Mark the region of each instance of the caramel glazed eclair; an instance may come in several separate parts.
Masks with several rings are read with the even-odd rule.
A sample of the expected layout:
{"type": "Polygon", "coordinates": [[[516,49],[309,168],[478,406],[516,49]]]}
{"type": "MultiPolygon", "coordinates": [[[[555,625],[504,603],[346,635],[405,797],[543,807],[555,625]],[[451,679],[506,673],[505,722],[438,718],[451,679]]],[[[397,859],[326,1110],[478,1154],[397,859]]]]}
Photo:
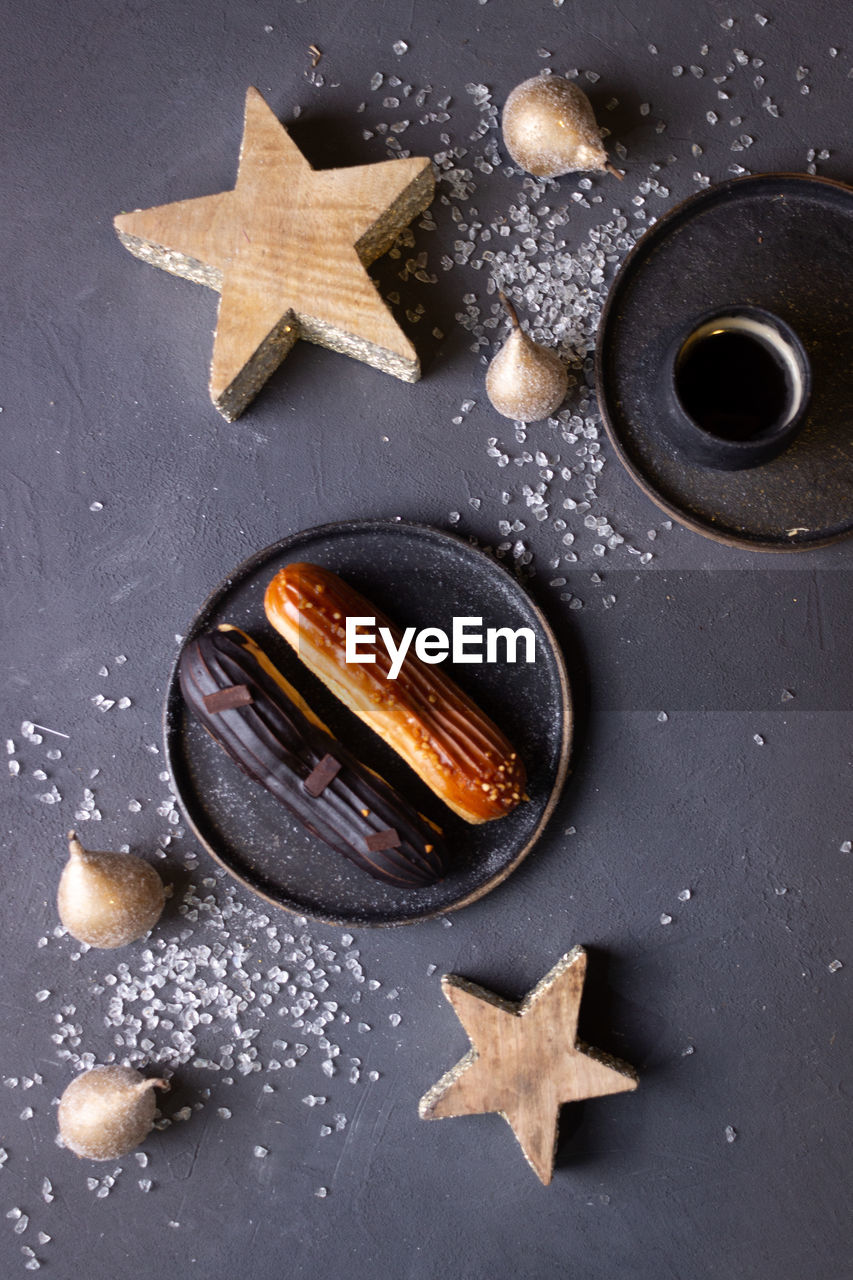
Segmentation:
{"type": "Polygon", "coordinates": [[[375,878],[405,888],[425,887],[438,881],[445,873],[445,847],[441,832],[372,771],[359,763],[333,735],[251,638],[235,627],[222,626],[187,643],[179,661],[179,682],[185,702],[215,740],[247,775],[265,787],[313,834],[375,878]]]}
{"type": "Polygon", "coordinates": [[[278,571],[264,594],[267,619],[294,648],[303,662],[354,712],[394,748],[436,794],[457,814],[472,824],[503,817],[525,799],[526,769],[503,733],[440,668],[423,663],[409,651],[395,680],[389,680],[390,659],[387,650],[360,637],[360,652],[374,655],[374,663],[345,662],[345,630],[347,616],[374,617],[378,627],[389,627],[398,646],[402,633],[374,606],[333,572],[308,563],[293,563],[278,571]]]}

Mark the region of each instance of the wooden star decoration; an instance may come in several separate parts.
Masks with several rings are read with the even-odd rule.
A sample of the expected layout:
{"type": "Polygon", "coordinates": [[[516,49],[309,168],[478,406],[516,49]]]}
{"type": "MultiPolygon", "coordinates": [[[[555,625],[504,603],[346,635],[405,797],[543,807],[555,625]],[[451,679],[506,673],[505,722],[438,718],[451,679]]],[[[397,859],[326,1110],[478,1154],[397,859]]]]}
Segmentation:
{"type": "Polygon", "coordinates": [[[544,1185],[551,1182],[557,1146],[559,1113],[562,1103],[633,1090],[638,1083],[636,1071],[628,1065],[577,1040],[577,1022],[587,962],[585,949],[576,946],[562,958],[519,1004],[511,1003],[455,975],[444,975],[441,986],[471,1040],[472,1048],[420,1101],[419,1114],[424,1120],[498,1111],[511,1126],[527,1160],[544,1185]]]}
{"type": "Polygon", "coordinates": [[[248,89],[237,179],[234,190],[118,215],[113,221],[122,244],[144,261],[221,292],[210,376],[210,395],[215,406],[228,421],[238,417],[300,337],[347,354],[406,381],[416,381],[420,373],[418,356],[368,276],[367,267],[390,248],[398,234],[433,199],[434,179],[430,158],[404,158],[340,169],[314,170],[256,89],[248,89]]]}

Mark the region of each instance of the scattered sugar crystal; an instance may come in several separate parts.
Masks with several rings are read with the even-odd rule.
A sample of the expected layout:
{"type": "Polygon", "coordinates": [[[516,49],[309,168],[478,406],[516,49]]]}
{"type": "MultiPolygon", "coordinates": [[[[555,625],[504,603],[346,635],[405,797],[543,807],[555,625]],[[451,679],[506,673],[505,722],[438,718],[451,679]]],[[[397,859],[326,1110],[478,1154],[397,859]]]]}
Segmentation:
{"type": "Polygon", "coordinates": [[[685,1047],[682,1051],[682,1056],[691,1056],[695,1051],[694,1045],[690,1044],[685,1047]]]}
{"type": "Polygon", "coordinates": [[[672,75],[676,77],[683,75],[684,69],[682,65],[677,65],[672,67],[672,75]]]}
{"type": "Polygon", "coordinates": [[[692,893],[691,889],[684,889],[678,893],[678,897],[679,901],[685,902],[691,899],[692,893]]]}
{"type": "Polygon", "coordinates": [[[672,921],[672,916],[665,912],[660,915],[660,921],[661,925],[669,925],[672,921]]]}
{"type": "Polygon", "coordinates": [[[117,705],[118,709],[128,709],[131,705],[131,700],[128,696],[123,696],[118,700],[117,705]]]}
{"type": "Polygon", "coordinates": [[[10,776],[14,777],[20,775],[20,763],[16,760],[8,760],[8,769],[10,776]]]}
{"type": "Polygon", "coordinates": [[[142,1179],[138,1180],[138,1188],[144,1193],[148,1193],[152,1188],[152,1181],[146,1177],[142,1179]]]}
{"type": "Polygon", "coordinates": [[[737,1132],[733,1126],[729,1125],[725,1129],[725,1135],[727,1143],[733,1143],[737,1136],[737,1132]]]}
{"type": "Polygon", "coordinates": [[[95,500],[90,504],[89,509],[92,512],[100,512],[103,508],[103,503],[97,500],[95,500]]]}
{"type": "Polygon", "coordinates": [[[755,14],[755,21],[762,27],[766,26],[769,20],[768,17],[762,14],[755,14]]]}
{"type": "Polygon", "coordinates": [[[315,1192],[315,1196],[319,1198],[326,1198],[328,1194],[328,1189],[324,1186],[320,1186],[315,1192]]]}
{"type": "Polygon", "coordinates": [[[849,840],[844,840],[840,846],[839,851],[843,853],[850,853],[853,849],[853,843],[849,840]]]}
{"type": "Polygon", "coordinates": [[[753,735],[753,740],[757,745],[761,746],[765,744],[765,738],[760,734],[757,733],[753,735]]]}
{"type": "Polygon", "coordinates": [[[657,715],[657,721],[661,723],[666,723],[668,720],[668,714],[664,711],[660,711],[657,715]]]}
{"type": "Polygon", "coordinates": [[[19,1118],[23,1120],[27,1120],[32,1118],[34,1113],[32,1107],[28,1106],[21,1111],[19,1118]]]}
{"type": "Polygon", "coordinates": [[[830,972],[834,973],[840,970],[843,966],[842,961],[835,959],[829,963],[827,967],[830,972]]]}
{"type": "Polygon", "coordinates": [[[20,1219],[22,1212],[19,1208],[15,1207],[11,1209],[5,1214],[7,1219],[15,1220],[20,1219]]]}
{"type": "Polygon", "coordinates": [[[16,1234],[22,1234],[27,1229],[29,1222],[29,1216],[18,1209],[15,1225],[13,1229],[16,1234]]]}
{"type": "Polygon", "coordinates": [[[783,689],[781,696],[781,701],[785,702],[789,701],[793,699],[795,695],[792,691],[788,689],[783,689]]]}
{"type": "Polygon", "coordinates": [[[266,1147],[260,1145],[256,1145],[253,1150],[253,1155],[258,1158],[264,1158],[270,1153],[266,1147]]]}
{"type": "Polygon", "coordinates": [[[137,799],[132,799],[128,804],[128,809],[130,812],[137,813],[141,811],[142,807],[141,803],[137,799]]]}
{"type": "Polygon", "coordinates": [[[43,1245],[51,1242],[52,1237],[48,1234],[43,1231],[39,1231],[37,1236],[38,1242],[43,1245]]]}
{"type": "Polygon", "coordinates": [[[408,51],[408,45],[405,41],[399,40],[392,45],[393,51],[397,56],[401,56],[408,51]]]}

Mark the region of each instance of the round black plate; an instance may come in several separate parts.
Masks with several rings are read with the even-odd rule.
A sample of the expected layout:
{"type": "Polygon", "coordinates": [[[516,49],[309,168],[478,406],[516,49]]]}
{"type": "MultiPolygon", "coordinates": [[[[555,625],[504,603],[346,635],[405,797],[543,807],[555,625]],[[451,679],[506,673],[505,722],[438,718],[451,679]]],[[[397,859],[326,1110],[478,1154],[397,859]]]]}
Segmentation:
{"type": "Polygon", "coordinates": [[[791,174],[767,174],[733,180],[699,193],[666,214],[643,237],[626,260],[611,289],[599,330],[596,355],[597,394],[607,430],[621,459],[635,481],[665,511],[690,528],[729,545],[769,551],[805,549],[829,543],[853,531],[853,189],[830,180],[791,174]],[[691,463],[673,449],[660,428],[664,405],[661,383],[664,353],[693,316],[734,302],[766,307],[789,322],[806,346],[812,365],[813,391],[805,425],[793,444],[777,459],[751,470],[725,473],[691,463]]]}
{"type": "Polygon", "coordinates": [[[175,791],[198,839],[227,870],[262,897],[289,910],[341,925],[389,925],[409,922],[460,907],[494,888],[521,862],[543,830],[557,799],[567,771],[572,721],[568,683],[561,651],[543,615],[504,568],[456,536],[402,521],[367,521],[328,525],[293,535],[255,555],[228,577],[201,608],[184,642],[219,623],[234,623],[253,636],[336,735],[443,828],[452,857],[451,871],[439,885],[408,892],[378,882],[309,835],[268,792],[247,778],[188,713],[179,692],[176,664],[171,673],[165,710],[165,746],[175,791]],[[505,818],[473,827],[457,817],[435,797],[393,751],[325,689],[265,620],[262,597],[269,581],[281,566],[299,559],[332,568],[402,626],[439,626],[450,631],[453,616],[483,617],[483,626],[531,627],[536,635],[536,663],[467,665],[453,672],[455,679],[509,736],[527,765],[529,800],[505,818]]]}

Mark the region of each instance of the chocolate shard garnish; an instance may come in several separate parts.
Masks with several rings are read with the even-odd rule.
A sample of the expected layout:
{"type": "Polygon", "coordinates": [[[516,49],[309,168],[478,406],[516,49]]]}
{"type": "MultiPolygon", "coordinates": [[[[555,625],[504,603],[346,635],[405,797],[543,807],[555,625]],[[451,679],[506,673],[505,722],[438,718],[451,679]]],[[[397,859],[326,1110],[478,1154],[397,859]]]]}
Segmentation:
{"type": "Polygon", "coordinates": [[[325,754],[304,781],[304,786],[309,795],[316,798],[320,796],[329,784],[339,772],[341,768],[340,762],[330,754],[325,754]]]}
{"type": "Polygon", "coordinates": [[[238,684],[204,695],[203,700],[205,708],[211,714],[233,709],[251,704],[253,700],[251,692],[245,684],[238,684]]]}
{"type": "Polygon", "coordinates": [[[365,839],[365,843],[368,850],[372,852],[379,852],[393,848],[398,848],[401,842],[397,831],[392,828],[390,828],[368,835],[365,839]]]}

